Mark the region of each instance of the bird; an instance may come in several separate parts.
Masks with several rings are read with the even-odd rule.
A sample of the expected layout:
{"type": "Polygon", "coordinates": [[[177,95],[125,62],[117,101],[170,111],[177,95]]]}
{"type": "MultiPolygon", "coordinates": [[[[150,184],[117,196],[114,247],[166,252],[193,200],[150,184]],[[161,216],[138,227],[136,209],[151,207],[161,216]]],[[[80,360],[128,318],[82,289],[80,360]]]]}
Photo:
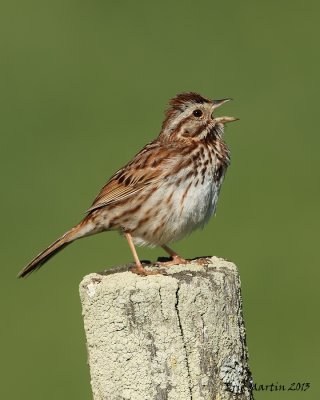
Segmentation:
{"type": "Polygon", "coordinates": [[[146,270],[139,259],[135,246],[162,247],[171,257],[170,261],[158,263],[164,267],[188,262],[167,245],[181,239],[196,229],[203,227],[215,212],[219,194],[230,160],[230,151],[224,140],[224,125],[239,118],[225,116],[215,117],[216,109],[232,99],[213,100],[194,92],[183,92],[170,99],[158,137],[146,145],[122,168],[113,175],[97,195],[82,221],[64,234],[38,255],[19,272],[18,277],[24,277],[38,269],[61,250],[76,240],[105,231],[119,231],[127,240],[135,262],[130,271],[139,275],[150,275],[158,272],[146,270]]]}

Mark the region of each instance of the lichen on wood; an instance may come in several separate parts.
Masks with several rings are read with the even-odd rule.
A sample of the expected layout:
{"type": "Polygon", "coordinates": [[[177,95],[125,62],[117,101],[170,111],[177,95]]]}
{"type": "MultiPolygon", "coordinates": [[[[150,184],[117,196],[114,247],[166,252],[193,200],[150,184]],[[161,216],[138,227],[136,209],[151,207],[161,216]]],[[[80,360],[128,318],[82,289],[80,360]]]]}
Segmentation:
{"type": "Polygon", "coordinates": [[[248,366],[239,275],[234,264],[215,257],[204,260],[194,260],[188,265],[174,266],[167,269],[167,275],[151,275],[142,277],[127,271],[128,267],[116,268],[101,274],[90,274],[81,281],[80,289],[87,343],[92,389],[95,400],[109,399],[152,400],[211,400],[252,399],[251,377],[248,366]]]}

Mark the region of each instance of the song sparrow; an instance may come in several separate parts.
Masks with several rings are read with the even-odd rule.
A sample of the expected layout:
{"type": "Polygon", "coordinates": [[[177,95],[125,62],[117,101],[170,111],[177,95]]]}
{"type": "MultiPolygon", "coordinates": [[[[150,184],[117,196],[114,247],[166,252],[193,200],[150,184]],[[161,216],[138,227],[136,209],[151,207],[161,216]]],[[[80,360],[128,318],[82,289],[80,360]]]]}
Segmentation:
{"type": "Polygon", "coordinates": [[[40,267],[59,251],[77,239],[104,231],[115,230],[121,231],[127,239],[135,261],[136,267],[131,270],[139,274],[146,275],[153,272],[145,270],[138,258],[134,245],[161,246],[173,259],[165,265],[184,263],[187,262],[166,245],[180,239],[206,223],[215,211],[221,185],[227,168],[230,162],[230,153],[223,139],[224,124],[237,119],[232,117],[215,117],[213,113],[220,106],[231,99],[211,100],[203,97],[196,93],[190,92],[180,94],[171,99],[159,136],[147,145],[126,165],[114,174],[95,199],[85,218],[77,225],[67,232],[36,257],[19,273],[19,277],[23,277],[40,267]]]}

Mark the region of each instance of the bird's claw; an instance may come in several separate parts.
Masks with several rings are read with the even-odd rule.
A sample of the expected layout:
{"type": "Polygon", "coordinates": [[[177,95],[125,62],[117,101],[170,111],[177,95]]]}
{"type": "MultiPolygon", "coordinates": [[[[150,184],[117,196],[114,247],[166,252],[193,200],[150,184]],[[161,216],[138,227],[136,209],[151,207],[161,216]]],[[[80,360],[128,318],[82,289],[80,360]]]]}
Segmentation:
{"type": "Polygon", "coordinates": [[[167,272],[163,269],[151,270],[147,270],[142,266],[134,266],[136,267],[131,267],[130,270],[132,273],[143,276],[154,275],[167,275],[167,272]]]}
{"type": "Polygon", "coordinates": [[[160,267],[165,267],[165,268],[176,265],[184,265],[188,263],[188,261],[179,256],[175,256],[171,257],[171,260],[162,262],[157,260],[156,265],[160,267]]]}

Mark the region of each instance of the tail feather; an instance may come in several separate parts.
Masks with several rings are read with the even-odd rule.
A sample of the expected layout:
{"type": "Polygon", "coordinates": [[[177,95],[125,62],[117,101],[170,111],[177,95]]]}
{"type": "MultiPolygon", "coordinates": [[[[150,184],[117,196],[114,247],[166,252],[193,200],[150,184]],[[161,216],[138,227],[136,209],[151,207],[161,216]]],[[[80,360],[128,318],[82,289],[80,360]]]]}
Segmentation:
{"type": "Polygon", "coordinates": [[[85,225],[83,220],[82,222],[67,232],[61,237],[54,242],[47,248],[38,255],[24,268],[18,273],[18,278],[25,277],[32,273],[34,271],[38,269],[50,259],[60,251],[77,239],[78,239],[91,233],[89,231],[85,225]]]}

